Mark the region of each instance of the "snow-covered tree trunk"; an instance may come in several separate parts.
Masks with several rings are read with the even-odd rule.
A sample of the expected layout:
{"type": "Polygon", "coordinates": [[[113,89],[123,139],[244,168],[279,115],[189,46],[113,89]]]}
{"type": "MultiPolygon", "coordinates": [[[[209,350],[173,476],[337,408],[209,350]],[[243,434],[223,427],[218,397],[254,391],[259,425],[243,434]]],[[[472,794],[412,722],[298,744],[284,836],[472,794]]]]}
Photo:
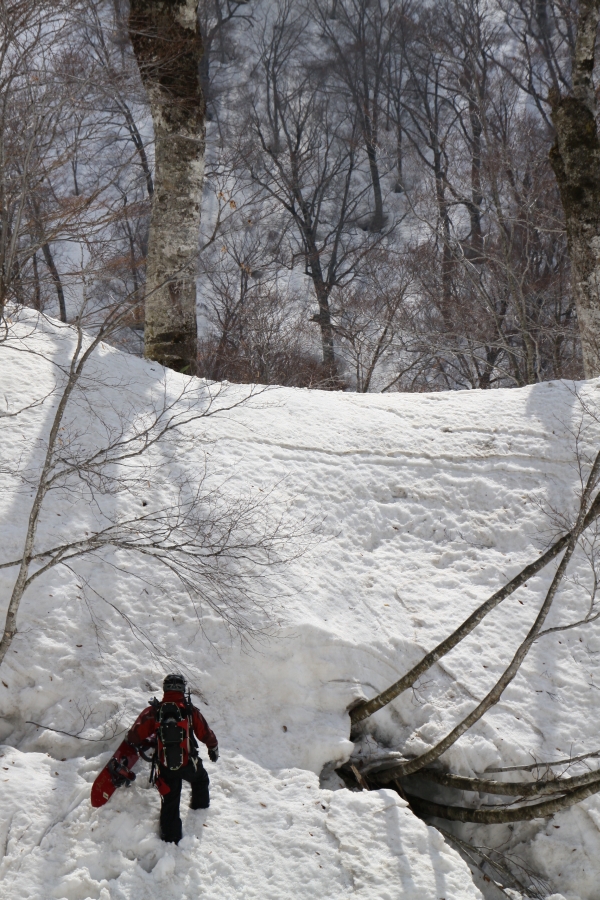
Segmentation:
{"type": "Polygon", "coordinates": [[[147,264],[145,308],[145,356],[173,369],[194,373],[196,368],[197,343],[196,296],[196,269],[204,169],[205,131],[205,102],[201,85],[200,64],[204,50],[197,15],[198,0],[130,0],[129,31],[143,82],[149,97],[155,133],[155,173],[147,264]]]}
{"type": "Polygon", "coordinates": [[[593,78],[594,60],[600,8],[600,0],[580,0],[575,56],[573,60],[573,90],[566,96],[559,96],[557,90],[550,95],[552,118],[556,131],[556,139],[550,153],[550,159],[557,179],[564,211],[570,252],[573,294],[577,310],[585,376],[589,378],[600,375],[600,141],[596,124],[597,106],[593,78]]]}

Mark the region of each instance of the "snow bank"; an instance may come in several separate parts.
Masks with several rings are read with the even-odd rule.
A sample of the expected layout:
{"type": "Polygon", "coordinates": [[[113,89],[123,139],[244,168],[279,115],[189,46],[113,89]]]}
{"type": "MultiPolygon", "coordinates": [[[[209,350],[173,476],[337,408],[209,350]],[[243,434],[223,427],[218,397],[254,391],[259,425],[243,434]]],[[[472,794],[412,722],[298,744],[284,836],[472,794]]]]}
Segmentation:
{"type": "Polygon", "coordinates": [[[119,900],[155,897],[177,900],[199,896],[214,898],[340,898],[351,896],[386,900],[448,897],[467,900],[478,897],[463,863],[434,830],[415,818],[398,795],[390,791],[356,794],[346,791],[321,790],[315,775],[299,768],[273,772],[227,751],[217,766],[210,766],[213,802],[209,811],[182,810],[185,836],[178,847],[164,844],[156,834],[157,793],[140,779],[131,789],[117,792],[108,806],[96,811],[89,806],[89,790],[98,760],[57,762],[44,755],[5,749],[2,772],[9,776],[3,785],[3,841],[6,851],[0,870],[2,897],[119,900]]]}
{"type": "MultiPolygon", "coordinates": [[[[320,542],[275,575],[276,625],[272,638],[251,650],[240,648],[214,614],[201,619],[171,584],[162,592],[144,582],[144,563],[135,562],[136,580],[127,575],[117,554],[108,568],[88,559],[73,572],[56,569],[30,587],[20,613],[20,632],[0,672],[1,811],[0,897],[102,898],[205,897],[346,897],[454,900],[480,897],[462,860],[391,791],[356,794],[336,788],[335,778],[318,785],[322,769],[350,755],[348,706],[356,697],[373,695],[404,672],[479,603],[536,555],[549,529],[543,506],[572,509],[577,482],[573,432],[581,418],[581,404],[572,384],[548,383],[521,390],[423,395],[359,395],[275,389],[203,427],[204,437],[187,432],[174,458],[164,463],[174,476],[203,468],[206,435],[210,438],[209,467],[227,475],[227,491],[267,493],[274,513],[317,516],[320,542]],[[112,714],[116,729],[126,727],[159,686],[164,671],[105,600],[112,600],[194,675],[197,701],[219,738],[224,757],[207,767],[213,784],[211,810],[184,814],[184,839],[178,848],[164,846],[157,837],[158,795],[147,786],[143,763],[135,787],[121,790],[98,812],[89,806],[89,786],[116,740],[101,729],[112,714]],[[25,724],[26,720],[96,739],[88,743],[25,724]]],[[[600,631],[596,625],[544,638],[534,650],[500,704],[444,757],[456,772],[465,773],[597,750],[595,660],[600,648],[600,631]]],[[[530,622],[547,574],[542,574],[511,598],[412,691],[375,716],[360,752],[373,752],[376,741],[414,754],[433,744],[495,681],[530,622]]],[[[600,800],[591,799],[551,820],[494,832],[540,871],[569,900],[588,900],[600,875],[600,800]]],[[[43,395],[53,387],[53,360],[65,352],[57,331],[48,325],[35,339],[43,357],[1,348],[0,387],[10,409],[43,395]]],[[[158,366],[102,348],[95,365],[114,380],[103,394],[106,406],[140,408],[163,373],[158,366]]],[[[2,465],[40,458],[50,402],[2,422],[2,465]]],[[[7,474],[0,500],[2,560],[17,558],[29,510],[29,491],[7,474]]],[[[85,528],[85,519],[70,521],[68,498],[55,497],[46,509],[39,542],[61,530],[85,528]]],[[[562,593],[557,618],[577,615],[586,599],[572,582],[562,593]]],[[[3,602],[11,589],[15,569],[0,571],[3,602]]],[[[599,384],[579,386],[589,404],[600,398],[599,384]]],[[[185,377],[169,372],[166,391],[177,392],[185,377]]],[[[159,487],[148,484],[149,503],[159,487]]]]}

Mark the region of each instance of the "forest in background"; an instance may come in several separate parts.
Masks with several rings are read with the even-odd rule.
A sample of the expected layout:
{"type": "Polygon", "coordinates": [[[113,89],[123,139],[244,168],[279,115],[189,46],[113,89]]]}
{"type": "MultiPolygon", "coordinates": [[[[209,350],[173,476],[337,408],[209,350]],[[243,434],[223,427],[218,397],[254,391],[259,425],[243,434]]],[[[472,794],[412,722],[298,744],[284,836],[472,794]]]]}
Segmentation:
{"type": "MultiPolygon", "coordinates": [[[[547,0],[202,0],[196,5],[202,46],[198,58],[206,141],[201,227],[193,262],[197,289],[197,374],[217,380],[367,391],[420,391],[521,386],[555,378],[581,378],[584,370],[565,221],[565,202],[556,180],[557,111],[560,98],[571,91],[582,12],[578,5],[547,0]]],[[[0,5],[0,306],[13,302],[71,321],[83,298],[98,309],[121,303],[128,310],[114,341],[134,353],[143,352],[145,286],[151,206],[157,189],[148,85],[132,47],[128,5],[122,0],[4,0],[0,5]]]]}

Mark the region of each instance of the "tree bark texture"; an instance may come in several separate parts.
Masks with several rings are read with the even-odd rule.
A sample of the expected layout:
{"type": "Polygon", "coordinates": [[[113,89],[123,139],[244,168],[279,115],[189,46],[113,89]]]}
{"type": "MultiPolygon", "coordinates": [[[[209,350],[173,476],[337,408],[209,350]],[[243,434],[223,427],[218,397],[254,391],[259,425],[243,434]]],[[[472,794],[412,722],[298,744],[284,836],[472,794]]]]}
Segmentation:
{"type": "Polygon", "coordinates": [[[59,308],[59,316],[61,322],[67,323],[67,318],[66,305],[64,292],[62,284],[49,244],[45,241],[42,245],[42,251],[45,262],[50,272],[51,277],[56,290],[59,308]]]}
{"type": "Polygon", "coordinates": [[[200,65],[203,53],[203,44],[197,18],[198,0],[130,0],[129,31],[143,82],[149,97],[155,133],[155,171],[147,265],[145,308],[145,356],[173,369],[195,374],[197,352],[196,273],[204,168],[205,133],[205,103],[201,82],[200,65]]]}
{"type": "Polygon", "coordinates": [[[600,0],[581,0],[579,7],[572,90],[568,96],[559,96],[556,90],[549,97],[556,138],[550,153],[550,160],[557,180],[564,212],[570,253],[572,288],[578,318],[585,376],[589,378],[600,375],[600,142],[596,122],[597,107],[593,81],[593,73],[597,32],[600,13],[600,0]]]}

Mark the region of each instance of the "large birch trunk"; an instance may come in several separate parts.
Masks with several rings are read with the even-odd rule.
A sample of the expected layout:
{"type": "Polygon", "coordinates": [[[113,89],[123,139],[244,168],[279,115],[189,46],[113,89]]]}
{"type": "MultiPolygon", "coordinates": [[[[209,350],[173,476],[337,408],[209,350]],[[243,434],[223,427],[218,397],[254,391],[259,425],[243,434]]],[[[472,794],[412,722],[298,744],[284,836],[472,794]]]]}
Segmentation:
{"type": "Polygon", "coordinates": [[[200,70],[203,48],[197,17],[198,0],[130,0],[129,31],[143,82],[149,97],[155,133],[155,175],[148,251],[145,308],[145,356],[173,369],[195,374],[197,353],[196,274],[204,167],[205,133],[205,107],[200,70]]]}
{"type": "Polygon", "coordinates": [[[557,180],[564,212],[570,253],[572,289],[576,305],[581,341],[585,378],[600,376],[600,142],[596,122],[597,107],[593,79],[594,60],[600,7],[600,0],[580,0],[575,55],[573,62],[573,86],[571,95],[560,97],[555,93],[550,96],[553,123],[556,130],[556,139],[550,153],[550,160],[557,180]]]}

